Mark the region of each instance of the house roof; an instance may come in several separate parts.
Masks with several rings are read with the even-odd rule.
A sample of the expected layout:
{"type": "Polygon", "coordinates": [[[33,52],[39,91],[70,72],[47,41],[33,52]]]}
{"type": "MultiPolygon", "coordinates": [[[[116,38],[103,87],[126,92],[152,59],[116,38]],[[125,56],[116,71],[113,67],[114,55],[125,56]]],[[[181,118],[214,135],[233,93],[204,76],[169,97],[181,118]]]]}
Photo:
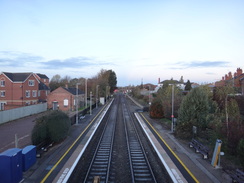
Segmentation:
{"type": "Polygon", "coordinates": [[[22,82],[26,80],[32,73],[13,73],[3,72],[8,78],[14,82],[22,82]]]}
{"type": "Polygon", "coordinates": [[[2,72],[5,76],[9,78],[12,82],[26,82],[24,81],[33,74],[35,78],[36,78],[39,83],[39,90],[50,90],[50,88],[45,84],[38,79],[36,75],[38,75],[38,77],[45,79],[49,79],[46,75],[42,74],[39,74],[39,73],[35,75],[36,74],[30,73],[16,73],[2,72]]]}
{"type": "Polygon", "coordinates": [[[42,82],[40,80],[39,86],[39,90],[50,90],[50,88],[42,82]]]}
{"type": "MultiPolygon", "coordinates": [[[[76,95],[77,88],[73,87],[75,88],[68,88],[62,87],[63,89],[74,95],[76,95]]],[[[79,89],[78,90],[78,95],[84,94],[84,92],[79,89]]]]}
{"type": "Polygon", "coordinates": [[[44,74],[37,73],[36,75],[37,75],[42,79],[50,79],[44,74]]]}

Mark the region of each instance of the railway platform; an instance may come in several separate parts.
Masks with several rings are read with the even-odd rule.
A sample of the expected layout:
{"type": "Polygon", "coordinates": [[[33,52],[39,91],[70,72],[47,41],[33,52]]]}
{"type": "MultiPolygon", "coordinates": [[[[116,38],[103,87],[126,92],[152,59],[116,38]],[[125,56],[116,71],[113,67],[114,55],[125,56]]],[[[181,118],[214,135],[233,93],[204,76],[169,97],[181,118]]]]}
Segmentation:
{"type": "MultiPolygon", "coordinates": [[[[52,148],[28,171],[24,173],[24,178],[23,182],[31,183],[38,182],[49,182],[42,179],[48,175],[50,180],[54,180],[51,182],[61,182],[65,177],[69,169],[65,168],[65,164],[69,165],[71,168],[71,164],[75,162],[75,157],[84,146],[85,142],[81,143],[79,147],[78,146],[79,151],[73,152],[71,153],[75,156],[71,157],[64,162],[67,162],[59,165],[59,167],[54,168],[55,162],[56,162],[60,159],[62,155],[66,153],[70,146],[77,138],[80,134],[86,127],[93,118],[94,118],[101,108],[96,109],[92,115],[87,117],[77,125],[72,126],[71,130],[70,135],[66,140],[52,148]],[[53,167],[54,169],[55,175],[49,175],[48,174],[53,167]]],[[[173,134],[168,130],[163,127],[158,120],[150,119],[147,111],[142,113],[168,145],[170,147],[196,179],[198,182],[209,183],[213,182],[216,183],[231,183],[232,181],[230,177],[221,169],[217,169],[211,166],[210,160],[204,160],[200,155],[195,153],[192,149],[189,148],[187,143],[175,138],[173,134]]],[[[0,130],[1,132],[1,125],[0,130]]]]}
{"type": "Polygon", "coordinates": [[[175,138],[173,133],[169,130],[165,129],[160,123],[159,120],[152,119],[150,118],[148,113],[143,113],[144,117],[148,120],[153,127],[167,144],[171,149],[177,156],[183,164],[190,172],[196,179],[198,182],[209,183],[229,183],[233,182],[229,175],[224,172],[222,168],[214,168],[211,164],[211,159],[206,159],[208,160],[203,159],[201,155],[192,150],[186,142],[182,140],[178,139],[175,138]]]}

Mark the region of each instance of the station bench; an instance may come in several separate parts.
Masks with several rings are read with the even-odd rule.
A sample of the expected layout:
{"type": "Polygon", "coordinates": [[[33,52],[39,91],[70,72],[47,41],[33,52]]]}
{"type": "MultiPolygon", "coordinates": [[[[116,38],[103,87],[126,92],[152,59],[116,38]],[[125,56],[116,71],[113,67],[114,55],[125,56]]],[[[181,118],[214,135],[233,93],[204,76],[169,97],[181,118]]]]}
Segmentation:
{"type": "Polygon", "coordinates": [[[235,183],[243,183],[244,181],[244,172],[239,169],[235,169],[237,170],[231,170],[233,171],[229,170],[227,172],[230,176],[232,178],[232,182],[235,183]]]}
{"type": "Polygon", "coordinates": [[[194,138],[190,141],[192,142],[189,142],[189,146],[190,148],[194,148],[196,153],[201,153],[203,155],[203,159],[208,159],[209,154],[209,150],[208,147],[204,146],[204,145],[195,139],[194,138]]]}

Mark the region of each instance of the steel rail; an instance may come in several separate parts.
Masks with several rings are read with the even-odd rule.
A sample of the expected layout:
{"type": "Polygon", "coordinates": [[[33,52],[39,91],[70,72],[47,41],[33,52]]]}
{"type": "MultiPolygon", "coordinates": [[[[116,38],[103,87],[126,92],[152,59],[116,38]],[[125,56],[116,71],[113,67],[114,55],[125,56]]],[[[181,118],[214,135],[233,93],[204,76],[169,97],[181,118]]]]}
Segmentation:
{"type": "Polygon", "coordinates": [[[133,118],[130,114],[129,110],[128,109],[129,107],[125,99],[123,98],[124,107],[123,110],[123,115],[125,127],[126,136],[127,142],[127,146],[129,154],[130,164],[131,174],[133,183],[146,182],[157,182],[149,162],[143,146],[141,141],[137,130],[135,126],[133,118]]]}
{"type": "Polygon", "coordinates": [[[99,177],[100,181],[103,182],[108,182],[109,180],[109,172],[110,170],[112,153],[114,136],[115,132],[115,125],[116,117],[118,112],[118,108],[117,107],[116,113],[112,112],[110,112],[109,117],[107,121],[101,136],[100,138],[90,165],[87,172],[85,177],[84,182],[93,182],[94,178],[95,177],[99,177]]]}

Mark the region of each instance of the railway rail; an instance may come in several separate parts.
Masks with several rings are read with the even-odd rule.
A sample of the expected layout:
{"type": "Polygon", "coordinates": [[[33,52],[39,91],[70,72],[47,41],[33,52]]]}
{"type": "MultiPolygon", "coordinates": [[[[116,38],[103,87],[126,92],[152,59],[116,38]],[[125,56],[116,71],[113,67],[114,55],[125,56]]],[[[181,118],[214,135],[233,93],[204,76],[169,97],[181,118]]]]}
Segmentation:
{"type": "Polygon", "coordinates": [[[102,121],[93,137],[73,171],[68,181],[69,182],[90,182],[99,181],[100,183],[113,182],[131,182],[135,183],[152,182],[172,182],[167,172],[163,166],[149,142],[140,126],[137,123],[136,119],[133,115],[134,109],[131,110],[124,95],[120,94],[116,96],[109,112],[102,121]]]}
{"type": "Polygon", "coordinates": [[[130,166],[132,177],[133,182],[157,182],[155,178],[154,174],[152,170],[146,154],[143,146],[133,120],[133,119],[128,110],[128,106],[124,98],[123,99],[123,103],[126,107],[123,108],[123,112],[125,127],[127,143],[128,151],[129,152],[130,166]]]}
{"type": "Polygon", "coordinates": [[[109,117],[106,122],[106,124],[100,139],[92,160],[86,175],[84,182],[93,182],[95,178],[99,177],[100,182],[108,182],[109,178],[109,173],[111,162],[113,143],[114,136],[115,130],[115,125],[114,121],[116,121],[117,110],[117,106],[115,106],[112,110],[109,117]]]}

